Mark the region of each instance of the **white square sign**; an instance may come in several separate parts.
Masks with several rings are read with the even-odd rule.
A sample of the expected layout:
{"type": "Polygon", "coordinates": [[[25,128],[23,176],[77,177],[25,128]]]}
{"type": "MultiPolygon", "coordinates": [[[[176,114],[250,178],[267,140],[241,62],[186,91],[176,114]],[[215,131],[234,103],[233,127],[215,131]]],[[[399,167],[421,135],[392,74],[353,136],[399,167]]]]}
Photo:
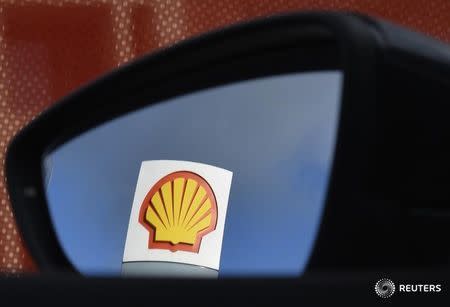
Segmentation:
{"type": "Polygon", "coordinates": [[[222,242],[232,177],[232,172],[213,166],[199,163],[184,161],[157,160],[142,162],[140,170],[131,211],[123,258],[123,262],[142,262],[152,261],[171,262],[196,265],[219,270],[222,242]]]}

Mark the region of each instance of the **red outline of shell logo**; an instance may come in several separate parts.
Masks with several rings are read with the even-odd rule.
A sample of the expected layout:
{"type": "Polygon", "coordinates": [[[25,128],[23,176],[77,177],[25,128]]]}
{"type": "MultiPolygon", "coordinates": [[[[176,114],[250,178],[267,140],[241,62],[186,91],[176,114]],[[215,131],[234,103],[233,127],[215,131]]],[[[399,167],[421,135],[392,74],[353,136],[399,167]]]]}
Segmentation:
{"type": "Polygon", "coordinates": [[[165,249],[173,252],[178,251],[186,251],[198,253],[200,248],[202,238],[216,228],[217,222],[217,205],[215,196],[212,189],[206,180],[197,174],[187,171],[178,171],[165,176],[154,185],[147,194],[141,206],[139,214],[139,223],[145,227],[149,232],[148,249],[165,249]]]}

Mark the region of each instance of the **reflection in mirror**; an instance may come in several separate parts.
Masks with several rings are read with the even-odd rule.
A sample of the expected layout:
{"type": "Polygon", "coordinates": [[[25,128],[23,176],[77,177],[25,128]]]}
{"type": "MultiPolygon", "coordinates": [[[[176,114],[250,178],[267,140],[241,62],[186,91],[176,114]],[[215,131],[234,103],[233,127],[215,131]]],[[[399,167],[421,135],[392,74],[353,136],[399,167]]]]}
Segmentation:
{"type": "Polygon", "coordinates": [[[142,274],[152,276],[298,276],[305,268],[319,227],[334,150],[343,76],[340,71],[321,71],[279,75],[244,81],[190,93],[125,115],[95,128],[69,141],[48,154],[43,160],[49,209],[55,231],[65,253],[76,269],[86,275],[119,275],[142,274]]]}

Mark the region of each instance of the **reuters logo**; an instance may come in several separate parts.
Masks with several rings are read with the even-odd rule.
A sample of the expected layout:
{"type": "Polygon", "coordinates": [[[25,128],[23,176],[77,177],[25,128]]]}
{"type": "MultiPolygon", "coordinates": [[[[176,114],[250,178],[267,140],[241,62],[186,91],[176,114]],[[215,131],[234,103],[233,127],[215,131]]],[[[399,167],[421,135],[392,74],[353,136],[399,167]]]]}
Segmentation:
{"type": "Polygon", "coordinates": [[[384,279],[380,279],[375,285],[375,291],[377,294],[379,296],[383,298],[388,298],[392,296],[394,294],[395,290],[395,285],[390,279],[382,278],[384,279]]]}
{"type": "Polygon", "coordinates": [[[192,172],[180,171],[169,174],[158,181],[150,190],[147,194],[141,206],[139,216],[139,221],[149,232],[148,249],[166,249],[173,252],[178,251],[186,251],[198,253],[202,238],[216,228],[217,220],[217,205],[215,196],[210,186],[206,180],[192,172]]]}

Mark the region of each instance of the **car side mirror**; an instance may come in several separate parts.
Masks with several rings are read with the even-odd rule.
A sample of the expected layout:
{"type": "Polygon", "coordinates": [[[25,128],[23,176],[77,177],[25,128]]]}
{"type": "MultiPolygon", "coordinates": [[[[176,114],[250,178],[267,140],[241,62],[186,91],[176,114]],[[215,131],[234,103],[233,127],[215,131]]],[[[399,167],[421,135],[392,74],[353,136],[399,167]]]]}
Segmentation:
{"type": "Polygon", "coordinates": [[[9,146],[6,163],[7,184],[16,218],[30,252],[42,270],[75,271],[87,275],[141,275],[153,277],[214,277],[243,276],[296,277],[305,272],[347,270],[368,270],[381,267],[447,267],[450,253],[445,235],[450,227],[450,164],[448,160],[450,81],[450,47],[441,43],[385,22],[354,14],[310,12],[262,19],[204,35],[142,58],[105,76],[73,93],[39,116],[18,134],[9,146]]]}

